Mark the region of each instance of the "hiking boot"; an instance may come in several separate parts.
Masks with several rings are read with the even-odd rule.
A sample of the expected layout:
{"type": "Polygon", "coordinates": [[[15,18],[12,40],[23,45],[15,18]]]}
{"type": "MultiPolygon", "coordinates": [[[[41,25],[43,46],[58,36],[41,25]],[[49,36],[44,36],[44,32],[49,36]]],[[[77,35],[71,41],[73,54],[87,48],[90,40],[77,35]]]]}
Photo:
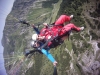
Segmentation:
{"type": "Polygon", "coordinates": [[[84,27],[80,27],[81,32],[83,29],[84,31],[84,27]]]}

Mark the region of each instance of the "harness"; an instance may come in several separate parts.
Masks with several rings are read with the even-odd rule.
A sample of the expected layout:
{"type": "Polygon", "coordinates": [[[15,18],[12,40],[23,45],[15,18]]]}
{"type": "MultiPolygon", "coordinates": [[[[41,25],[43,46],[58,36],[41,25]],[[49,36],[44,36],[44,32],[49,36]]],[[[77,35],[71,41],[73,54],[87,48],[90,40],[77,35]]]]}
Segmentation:
{"type": "Polygon", "coordinates": [[[63,37],[67,35],[69,40],[69,36],[71,32],[71,30],[64,34],[60,36],[59,35],[60,31],[61,33],[62,28],[60,28],[57,26],[65,26],[62,24],[55,25],[54,23],[47,26],[50,26],[48,27],[48,31],[50,31],[51,37],[53,38],[51,38],[45,42],[45,43],[41,48],[41,49],[46,47],[50,41],[51,42],[54,44],[49,45],[50,48],[54,48],[58,46],[59,45],[61,45],[64,41],[60,39],[63,37]],[[56,26],[58,30],[57,34],[55,36],[53,30],[52,29],[54,26],[55,28],[56,26]],[[53,27],[49,27],[52,25],[53,27]]]}
{"type": "Polygon", "coordinates": [[[48,27],[48,31],[50,31],[49,35],[50,33],[51,35],[52,38],[51,38],[45,42],[45,44],[40,48],[44,48],[49,44],[47,43],[51,42],[54,43],[48,46],[51,48],[53,48],[57,46],[62,44],[64,42],[60,39],[62,38],[59,38],[59,34],[62,29],[63,28],[59,28],[58,26],[65,26],[62,24],[55,25],[54,23],[47,26],[50,26],[48,27]],[[57,32],[57,34],[55,35],[52,29],[54,27],[57,27],[56,29],[58,29],[57,32]],[[52,24],[53,27],[50,27],[52,24]]]}

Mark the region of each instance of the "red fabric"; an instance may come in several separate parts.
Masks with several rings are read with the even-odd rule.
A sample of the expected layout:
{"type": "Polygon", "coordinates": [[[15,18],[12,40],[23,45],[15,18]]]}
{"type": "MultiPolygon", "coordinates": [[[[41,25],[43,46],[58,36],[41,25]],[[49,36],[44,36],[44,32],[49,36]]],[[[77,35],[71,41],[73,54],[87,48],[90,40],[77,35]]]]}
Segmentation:
{"type": "Polygon", "coordinates": [[[75,25],[71,23],[66,25],[61,29],[60,33],[59,31],[59,36],[60,36],[68,32],[68,31],[73,30],[79,32],[80,30],[80,28],[75,26],[75,25]]]}
{"type": "Polygon", "coordinates": [[[52,36],[52,30],[48,28],[43,28],[40,32],[40,36],[45,36],[45,37],[48,41],[48,37],[51,36],[52,36]]]}
{"type": "Polygon", "coordinates": [[[59,24],[64,24],[66,22],[70,21],[71,17],[70,19],[70,16],[65,15],[61,15],[57,20],[55,23],[55,25],[60,25],[58,27],[62,28],[60,27],[63,27],[59,24]]]}
{"type": "Polygon", "coordinates": [[[57,20],[55,23],[55,25],[51,28],[44,28],[40,31],[40,35],[43,36],[47,37],[46,38],[47,40],[49,36],[53,36],[51,37],[53,38],[59,35],[59,36],[62,35],[69,30],[74,29],[77,31],[81,30],[73,24],[68,24],[63,27],[64,26],[62,26],[64,23],[70,21],[71,17],[70,19],[70,16],[65,15],[61,15],[57,20]],[[60,25],[61,23],[62,25],[60,25]]]}
{"type": "Polygon", "coordinates": [[[56,37],[58,33],[63,26],[64,23],[70,21],[70,16],[65,15],[61,15],[57,20],[55,23],[55,27],[54,25],[51,29],[45,28],[43,28],[40,32],[41,37],[42,36],[46,36],[46,37],[47,39],[48,37],[47,36],[49,36],[51,35],[55,37],[55,35],[56,37]],[[62,24],[62,25],[61,26],[61,24],[62,24]]]}
{"type": "Polygon", "coordinates": [[[48,41],[48,37],[51,36],[53,37],[51,38],[57,37],[55,36],[60,36],[66,33],[71,30],[78,31],[76,32],[80,31],[80,28],[71,23],[66,25],[60,29],[58,28],[57,30],[56,28],[46,29],[47,28],[42,29],[40,34],[41,36],[45,36],[48,41]],[[42,33],[43,33],[43,34],[42,35],[42,33]]]}
{"type": "MultiPolygon", "coordinates": [[[[40,35],[43,36],[45,36],[47,41],[48,39],[48,37],[51,36],[53,37],[51,38],[57,37],[55,36],[60,36],[66,33],[71,30],[78,31],[76,32],[80,31],[80,28],[75,26],[75,25],[71,23],[66,25],[60,29],[59,28],[57,29],[52,27],[51,29],[45,29],[45,28],[40,31],[42,31],[45,33],[43,35],[42,32],[41,33],[40,35]]],[[[52,45],[52,42],[49,42],[48,45],[49,47],[51,43],[52,45]]]]}
{"type": "Polygon", "coordinates": [[[63,26],[65,22],[67,22],[71,20],[70,16],[65,15],[61,15],[57,20],[55,23],[55,25],[52,29],[54,37],[55,35],[56,37],[59,31],[60,31],[63,26]]]}
{"type": "Polygon", "coordinates": [[[47,30],[46,28],[42,28],[40,32],[40,35],[43,36],[46,34],[44,33],[48,31],[47,30]]]}

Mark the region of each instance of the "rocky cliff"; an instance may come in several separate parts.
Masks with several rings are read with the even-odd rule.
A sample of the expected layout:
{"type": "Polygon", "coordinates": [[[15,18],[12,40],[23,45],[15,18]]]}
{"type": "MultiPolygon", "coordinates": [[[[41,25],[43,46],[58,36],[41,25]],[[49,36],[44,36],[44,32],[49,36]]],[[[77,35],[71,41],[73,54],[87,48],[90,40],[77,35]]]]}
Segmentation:
{"type": "Polygon", "coordinates": [[[58,75],[100,75],[100,50],[100,5],[100,1],[98,0],[16,0],[14,3],[14,5],[11,12],[8,16],[6,22],[3,33],[3,36],[2,43],[4,47],[4,56],[8,58],[6,59],[5,60],[5,65],[8,75],[53,75],[53,66],[51,62],[43,55],[37,54],[34,55],[30,58],[23,58],[23,52],[27,49],[31,48],[30,45],[31,40],[31,36],[34,32],[33,33],[31,26],[27,27],[27,25],[21,24],[20,25],[19,20],[27,20],[30,24],[34,24],[33,23],[40,26],[40,30],[42,26],[41,24],[44,22],[51,23],[53,23],[61,14],[65,14],[69,15],[73,14],[74,16],[73,20],[71,22],[78,26],[84,26],[85,28],[85,30],[81,32],[78,33],[72,32],[70,36],[70,39],[65,41],[62,45],[58,47],[51,50],[50,51],[58,62],[57,69],[58,75]]]}

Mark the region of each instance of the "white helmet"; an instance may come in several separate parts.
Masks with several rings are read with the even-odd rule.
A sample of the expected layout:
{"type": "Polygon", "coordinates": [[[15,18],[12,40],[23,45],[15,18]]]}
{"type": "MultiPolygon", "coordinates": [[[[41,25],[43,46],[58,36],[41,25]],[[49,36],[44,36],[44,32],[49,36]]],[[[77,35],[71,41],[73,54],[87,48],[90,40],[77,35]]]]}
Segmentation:
{"type": "Polygon", "coordinates": [[[36,40],[38,36],[37,34],[33,34],[32,36],[32,40],[36,41],[36,40]]]}

